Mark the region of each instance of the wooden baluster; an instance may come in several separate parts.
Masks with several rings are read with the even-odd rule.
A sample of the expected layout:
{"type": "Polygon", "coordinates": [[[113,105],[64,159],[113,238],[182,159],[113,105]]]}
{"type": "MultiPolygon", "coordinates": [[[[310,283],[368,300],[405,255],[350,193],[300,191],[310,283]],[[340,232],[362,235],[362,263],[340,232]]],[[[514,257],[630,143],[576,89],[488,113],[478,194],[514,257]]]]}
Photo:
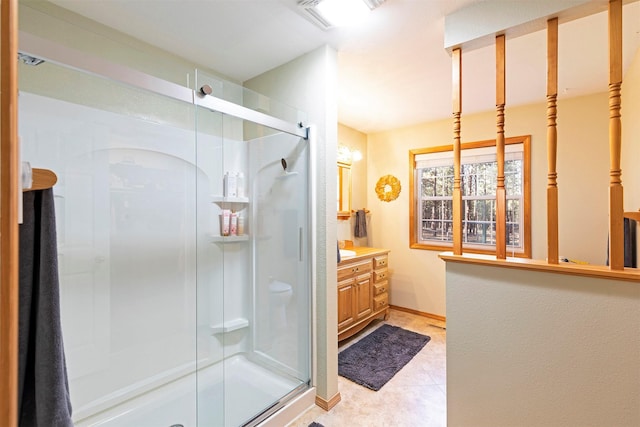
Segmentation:
{"type": "Polygon", "coordinates": [[[547,205],[547,259],[549,264],[558,264],[559,260],[558,225],[558,196],[556,162],[557,154],[557,128],[556,124],[557,110],[558,42],[558,19],[554,18],[547,21],[547,146],[548,168],[547,205]]]}
{"type": "Polygon", "coordinates": [[[620,163],[621,159],[621,95],[622,73],[622,0],[610,0],[608,12],[609,24],[609,110],[610,114],[609,123],[610,167],[609,208],[609,262],[611,270],[624,270],[624,241],[623,192],[620,163]]]}
{"type": "Polygon", "coordinates": [[[17,425],[18,351],[18,311],[19,287],[18,264],[19,260],[18,197],[19,190],[18,173],[17,115],[17,85],[18,23],[17,19],[18,5],[16,0],[2,0],[0,8],[0,61],[2,65],[0,75],[0,228],[0,252],[1,256],[0,281],[0,397],[0,418],[2,425],[11,426],[17,425]]]}
{"type": "Polygon", "coordinates": [[[497,171],[496,206],[496,255],[497,259],[506,259],[506,197],[504,169],[505,148],[504,127],[505,89],[505,35],[500,35],[496,37],[496,93],[497,127],[496,148],[497,156],[497,171]]]}
{"type": "Polygon", "coordinates": [[[460,173],[461,165],[461,140],[460,136],[461,122],[462,71],[461,52],[461,48],[453,49],[452,56],[452,85],[453,91],[452,95],[453,103],[454,129],[454,141],[453,145],[454,167],[453,207],[453,253],[456,255],[462,255],[462,241],[463,237],[462,228],[462,198],[460,173]]]}

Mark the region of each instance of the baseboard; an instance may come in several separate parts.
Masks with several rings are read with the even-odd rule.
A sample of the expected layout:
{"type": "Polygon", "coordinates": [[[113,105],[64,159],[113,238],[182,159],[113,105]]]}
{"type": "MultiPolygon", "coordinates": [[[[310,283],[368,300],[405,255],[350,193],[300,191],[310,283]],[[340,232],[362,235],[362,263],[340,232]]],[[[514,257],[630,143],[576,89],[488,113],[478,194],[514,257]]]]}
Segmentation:
{"type": "Polygon", "coordinates": [[[405,312],[421,316],[437,320],[446,322],[446,318],[447,317],[438,315],[425,312],[422,312],[415,310],[403,307],[391,305],[389,307],[396,310],[405,312]]]}
{"type": "Polygon", "coordinates": [[[339,392],[338,392],[330,399],[328,401],[318,396],[315,397],[315,404],[326,411],[329,411],[341,401],[341,396],[339,392]]]}

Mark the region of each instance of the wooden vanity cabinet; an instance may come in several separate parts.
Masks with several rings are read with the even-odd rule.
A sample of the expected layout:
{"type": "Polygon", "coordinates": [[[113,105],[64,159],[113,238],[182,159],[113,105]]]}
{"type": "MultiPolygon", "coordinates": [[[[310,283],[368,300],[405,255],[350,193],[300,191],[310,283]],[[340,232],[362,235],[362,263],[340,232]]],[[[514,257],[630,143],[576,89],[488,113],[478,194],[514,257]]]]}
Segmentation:
{"type": "Polygon", "coordinates": [[[340,340],[350,337],[364,328],[374,319],[381,317],[386,319],[389,313],[388,302],[389,283],[388,278],[388,251],[383,249],[365,248],[351,248],[356,250],[356,256],[344,259],[339,263],[337,272],[338,314],[338,339],[340,340]]]}

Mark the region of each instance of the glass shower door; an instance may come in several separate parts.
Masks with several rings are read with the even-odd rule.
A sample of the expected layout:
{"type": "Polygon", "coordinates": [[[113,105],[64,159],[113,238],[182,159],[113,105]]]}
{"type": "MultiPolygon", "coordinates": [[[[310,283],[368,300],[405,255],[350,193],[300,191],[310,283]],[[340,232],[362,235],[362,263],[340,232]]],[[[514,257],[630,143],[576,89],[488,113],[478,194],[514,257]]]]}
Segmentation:
{"type": "Polygon", "coordinates": [[[205,200],[199,200],[198,212],[209,212],[198,220],[198,249],[198,322],[199,326],[198,412],[198,426],[236,426],[256,424],[285,403],[287,398],[309,387],[311,366],[310,343],[311,337],[309,229],[310,225],[308,191],[309,152],[308,141],[239,118],[198,107],[197,112],[197,166],[206,173],[211,192],[205,200]]]}
{"type": "MultiPolygon", "coordinates": [[[[309,386],[311,367],[311,277],[309,199],[309,141],[226,114],[195,106],[188,102],[46,61],[36,68],[21,65],[20,124],[24,160],[30,160],[34,167],[49,168],[58,175],[55,194],[63,333],[75,425],[141,427],[167,425],[214,427],[255,425],[309,386]],[[225,175],[236,177],[235,193],[224,187],[225,175]],[[225,230],[224,214],[236,215],[236,221],[225,230]]],[[[263,105],[266,99],[236,86],[219,84],[214,86],[234,102],[257,98],[263,105]]]]}
{"type": "Polygon", "coordinates": [[[179,424],[194,425],[196,420],[195,343],[196,320],[196,221],[197,179],[202,173],[196,169],[194,106],[186,103],[49,62],[35,67],[20,65],[19,117],[24,159],[34,166],[51,170],[59,176],[53,191],[55,198],[62,325],[74,425],[151,426],[179,424]]]}

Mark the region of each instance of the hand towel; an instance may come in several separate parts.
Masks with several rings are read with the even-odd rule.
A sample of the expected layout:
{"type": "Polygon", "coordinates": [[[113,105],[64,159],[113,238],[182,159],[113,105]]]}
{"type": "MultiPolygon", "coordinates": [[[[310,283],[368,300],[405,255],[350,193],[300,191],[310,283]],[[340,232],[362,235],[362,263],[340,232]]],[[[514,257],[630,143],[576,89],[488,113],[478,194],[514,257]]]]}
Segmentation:
{"type": "Polygon", "coordinates": [[[52,189],[24,192],[23,197],[23,222],[20,226],[19,304],[19,360],[18,383],[18,414],[20,427],[73,427],[71,416],[72,411],[68,383],[60,317],[60,305],[54,201],[52,189]]]}
{"type": "MultiPolygon", "coordinates": [[[[624,267],[637,268],[637,248],[636,225],[636,221],[629,218],[624,218],[624,267]]],[[[609,242],[607,239],[607,256],[605,265],[609,267],[609,242]]]]}
{"type": "Polygon", "coordinates": [[[626,267],[637,268],[637,250],[636,221],[632,219],[628,218],[624,218],[624,266],[626,267]]]}
{"type": "Polygon", "coordinates": [[[354,236],[359,238],[363,237],[367,237],[366,222],[366,214],[365,210],[361,209],[356,212],[356,215],[354,231],[354,236]]]}

